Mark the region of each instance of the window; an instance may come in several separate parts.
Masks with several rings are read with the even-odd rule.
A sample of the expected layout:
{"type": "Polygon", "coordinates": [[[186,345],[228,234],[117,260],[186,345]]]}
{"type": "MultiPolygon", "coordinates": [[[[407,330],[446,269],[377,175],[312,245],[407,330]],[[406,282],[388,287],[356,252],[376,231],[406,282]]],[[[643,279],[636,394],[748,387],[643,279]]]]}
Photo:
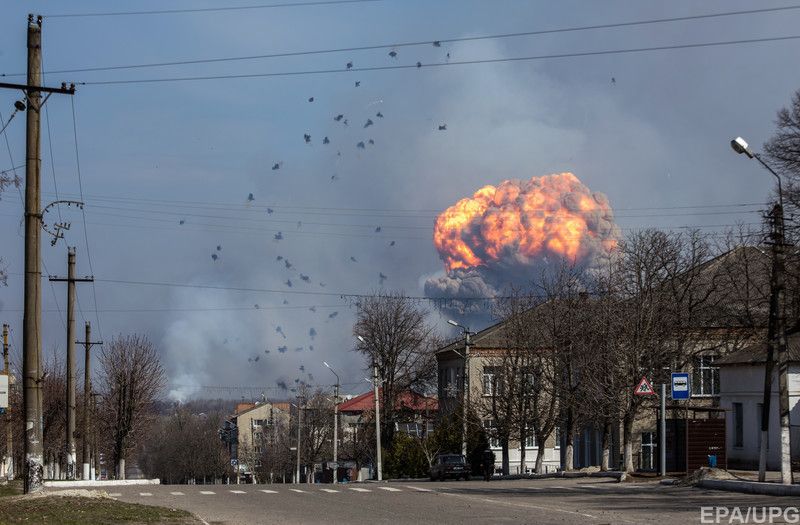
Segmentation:
{"type": "Polygon", "coordinates": [[[734,441],[733,446],[737,448],[743,447],[743,407],[742,403],[733,403],[733,415],[734,437],[734,441]]]}
{"type": "Polygon", "coordinates": [[[715,396],[719,395],[719,367],[714,365],[716,356],[712,355],[704,355],[694,357],[693,390],[692,394],[698,396],[715,396]]]}
{"type": "Polygon", "coordinates": [[[497,367],[483,367],[483,396],[494,396],[497,388],[497,381],[500,374],[500,369],[497,367]]]}
{"type": "Polygon", "coordinates": [[[554,448],[559,449],[561,445],[561,433],[559,428],[555,428],[554,430],[554,434],[555,442],[554,448]]]}
{"type": "Polygon", "coordinates": [[[536,438],[534,432],[532,428],[526,429],[525,448],[528,449],[537,449],[536,438]]]}
{"type": "Polygon", "coordinates": [[[641,457],[640,468],[643,470],[655,470],[656,433],[654,432],[643,432],[641,436],[641,457]]]}
{"type": "Polygon", "coordinates": [[[499,440],[496,436],[496,424],[494,420],[487,419],[483,421],[484,429],[486,433],[490,448],[500,448],[500,444],[499,440]]]}

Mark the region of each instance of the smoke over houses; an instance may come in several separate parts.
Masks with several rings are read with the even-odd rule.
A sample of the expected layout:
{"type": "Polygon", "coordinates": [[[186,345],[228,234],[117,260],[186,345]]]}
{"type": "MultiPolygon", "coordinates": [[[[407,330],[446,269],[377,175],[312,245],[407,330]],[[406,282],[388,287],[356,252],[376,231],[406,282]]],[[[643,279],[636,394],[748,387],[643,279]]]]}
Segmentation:
{"type": "Polygon", "coordinates": [[[560,173],[523,180],[506,180],[496,186],[488,185],[481,188],[470,197],[462,199],[442,212],[435,221],[434,243],[444,264],[446,275],[429,278],[425,283],[425,294],[431,297],[455,299],[499,294],[509,285],[526,286],[546,268],[566,262],[570,264],[592,266],[616,247],[619,231],[614,222],[612,209],[605,194],[593,192],[572,173],[560,173]]]}

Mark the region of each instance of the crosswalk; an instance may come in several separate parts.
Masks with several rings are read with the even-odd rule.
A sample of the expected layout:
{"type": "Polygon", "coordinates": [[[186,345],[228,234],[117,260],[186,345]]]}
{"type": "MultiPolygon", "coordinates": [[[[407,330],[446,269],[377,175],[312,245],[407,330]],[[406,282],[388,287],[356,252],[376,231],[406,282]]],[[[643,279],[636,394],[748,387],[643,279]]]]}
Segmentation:
{"type": "MultiPolygon", "coordinates": [[[[373,486],[369,488],[362,486],[341,486],[337,489],[329,488],[286,488],[283,492],[287,491],[299,494],[321,493],[335,494],[344,492],[359,493],[371,493],[377,490],[394,493],[401,492],[416,492],[421,493],[432,492],[434,490],[415,486],[405,486],[401,488],[389,486],[373,486]]],[[[217,489],[213,490],[198,490],[197,494],[208,496],[231,494],[242,495],[251,492],[258,492],[266,494],[280,494],[282,490],[264,489],[245,490],[239,489],[217,489]]],[[[169,496],[181,497],[187,495],[188,490],[182,491],[170,491],[169,496]]],[[[134,493],[140,497],[153,497],[153,492],[138,492],[134,493]]],[[[119,498],[124,495],[119,492],[108,493],[108,497],[119,498]]]]}

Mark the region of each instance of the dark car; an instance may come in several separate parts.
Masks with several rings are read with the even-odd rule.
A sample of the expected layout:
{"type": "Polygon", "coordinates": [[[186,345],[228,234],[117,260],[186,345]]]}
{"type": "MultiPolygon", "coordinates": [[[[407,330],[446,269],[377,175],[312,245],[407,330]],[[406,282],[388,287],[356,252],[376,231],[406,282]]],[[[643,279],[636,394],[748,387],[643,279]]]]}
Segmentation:
{"type": "Polygon", "coordinates": [[[436,457],[430,471],[430,477],[431,481],[450,478],[458,479],[462,478],[466,480],[469,479],[470,472],[464,456],[459,454],[444,454],[436,457]]]}

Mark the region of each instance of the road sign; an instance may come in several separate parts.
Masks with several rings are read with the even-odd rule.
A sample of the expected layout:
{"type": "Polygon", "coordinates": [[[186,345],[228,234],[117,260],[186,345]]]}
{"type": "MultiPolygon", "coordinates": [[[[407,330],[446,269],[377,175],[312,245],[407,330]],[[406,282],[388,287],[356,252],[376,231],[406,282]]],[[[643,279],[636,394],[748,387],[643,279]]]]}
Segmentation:
{"type": "Polygon", "coordinates": [[[0,373],[0,408],[7,408],[9,405],[9,375],[5,373],[0,373]]]}
{"type": "Polygon", "coordinates": [[[673,400],[688,400],[691,396],[690,382],[688,373],[671,373],[671,394],[673,400]]]}
{"type": "Polygon", "coordinates": [[[641,380],[636,387],[634,393],[636,395],[645,396],[650,395],[654,395],[655,392],[651,384],[644,375],[641,380]]]}

